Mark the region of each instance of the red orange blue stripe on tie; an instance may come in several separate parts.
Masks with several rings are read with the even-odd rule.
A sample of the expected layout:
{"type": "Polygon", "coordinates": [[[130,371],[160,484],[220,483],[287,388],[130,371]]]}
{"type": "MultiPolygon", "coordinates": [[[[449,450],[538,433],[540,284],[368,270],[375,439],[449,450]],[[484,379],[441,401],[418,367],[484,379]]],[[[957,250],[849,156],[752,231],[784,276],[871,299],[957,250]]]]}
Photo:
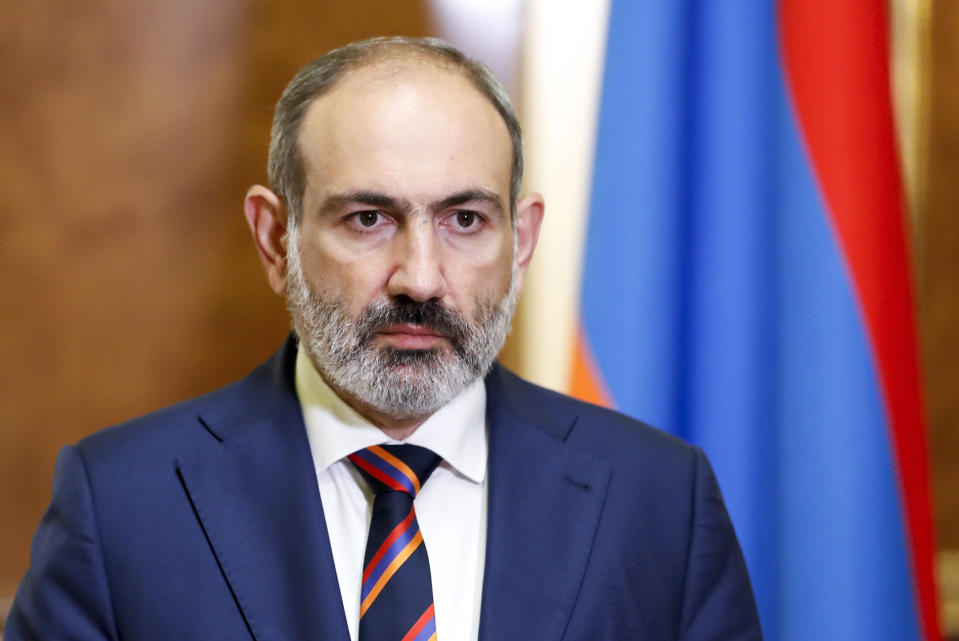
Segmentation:
{"type": "Polygon", "coordinates": [[[361,616],[363,616],[389,581],[422,542],[422,535],[418,528],[415,519],[409,518],[405,528],[401,531],[402,524],[395,529],[396,536],[386,540],[380,550],[364,571],[364,579],[361,592],[361,616]]]}
{"type": "Polygon", "coordinates": [[[419,619],[414,624],[406,635],[400,641],[435,641],[436,637],[436,629],[434,611],[434,605],[431,604],[419,619]]]}
{"type": "Polygon", "coordinates": [[[414,513],[412,509],[406,518],[392,530],[371,560],[364,569],[362,580],[363,584],[366,584],[376,568],[381,567],[381,562],[393,546],[393,544],[411,529],[417,530],[414,513]]]}
{"type": "Polygon", "coordinates": [[[420,488],[420,482],[415,473],[403,462],[379,446],[374,446],[350,455],[350,460],[356,465],[387,486],[398,491],[403,491],[415,497],[420,488]]]}

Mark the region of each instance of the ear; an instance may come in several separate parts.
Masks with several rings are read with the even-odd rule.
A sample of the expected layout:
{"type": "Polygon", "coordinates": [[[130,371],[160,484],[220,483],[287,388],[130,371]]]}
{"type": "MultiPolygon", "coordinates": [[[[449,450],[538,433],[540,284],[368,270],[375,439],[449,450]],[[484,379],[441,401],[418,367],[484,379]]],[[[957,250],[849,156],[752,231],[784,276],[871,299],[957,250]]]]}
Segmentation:
{"type": "Polygon", "coordinates": [[[286,295],[286,247],[287,213],[281,199],[273,192],[262,185],[254,185],[247,192],[244,203],[244,213],[254,240],[258,254],[266,272],[270,286],[278,295],[286,295]]]}
{"type": "Polygon", "coordinates": [[[517,236],[516,242],[517,254],[518,277],[520,286],[536,247],[544,212],[544,201],[541,195],[537,193],[532,193],[521,198],[517,204],[515,232],[517,236]]]}

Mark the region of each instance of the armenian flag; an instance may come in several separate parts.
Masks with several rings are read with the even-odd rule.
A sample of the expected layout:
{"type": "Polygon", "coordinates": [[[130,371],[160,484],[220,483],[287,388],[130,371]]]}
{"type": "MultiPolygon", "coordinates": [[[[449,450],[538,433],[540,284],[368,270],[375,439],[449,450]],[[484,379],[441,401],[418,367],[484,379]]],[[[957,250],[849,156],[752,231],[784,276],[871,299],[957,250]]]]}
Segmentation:
{"type": "Polygon", "coordinates": [[[934,546],[907,225],[890,98],[888,18],[886,0],[734,0],[612,0],[589,211],[573,389],[580,396],[615,407],[702,446],[713,463],[749,566],[766,638],[776,640],[940,640],[933,572],[934,546]]]}

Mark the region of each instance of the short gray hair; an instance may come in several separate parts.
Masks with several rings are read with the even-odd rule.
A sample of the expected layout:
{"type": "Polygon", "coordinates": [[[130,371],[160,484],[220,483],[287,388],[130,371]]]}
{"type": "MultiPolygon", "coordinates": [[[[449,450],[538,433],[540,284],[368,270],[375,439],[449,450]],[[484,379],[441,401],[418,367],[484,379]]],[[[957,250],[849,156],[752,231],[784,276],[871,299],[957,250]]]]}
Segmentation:
{"type": "Polygon", "coordinates": [[[283,199],[294,224],[300,220],[305,182],[305,171],[298,143],[298,135],[303,118],[313,101],[335,87],[347,72],[386,60],[419,59],[460,71],[494,106],[506,124],[512,142],[512,155],[510,185],[510,211],[513,218],[523,175],[523,146],[521,128],[506,91],[494,74],[482,63],[469,58],[445,41],[435,38],[379,37],[351,43],[328,52],[300,69],[284,90],[276,106],[272,125],[268,164],[268,177],[271,190],[283,199]]]}

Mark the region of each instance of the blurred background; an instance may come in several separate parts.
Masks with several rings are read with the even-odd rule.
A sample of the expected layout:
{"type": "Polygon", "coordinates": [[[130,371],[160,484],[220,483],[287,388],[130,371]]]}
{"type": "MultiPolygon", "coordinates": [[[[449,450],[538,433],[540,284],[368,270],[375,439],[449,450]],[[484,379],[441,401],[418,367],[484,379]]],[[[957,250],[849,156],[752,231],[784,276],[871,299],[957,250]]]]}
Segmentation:
{"type": "MultiPolygon", "coordinates": [[[[229,383],[269,356],[289,332],[285,309],[267,286],[242,217],[242,199],[248,185],[264,181],[271,111],[284,85],[301,65],[335,46],[374,35],[438,35],[492,66],[514,96],[528,140],[527,188],[543,191],[548,206],[542,242],[503,360],[543,385],[569,391],[574,367],[581,270],[609,12],[608,3],[534,0],[369,0],[344,1],[258,0],[104,0],[76,3],[45,1],[5,5],[0,26],[0,193],[6,203],[0,233],[0,549],[0,622],[27,567],[30,539],[47,503],[53,466],[59,448],[101,428],[229,383]]],[[[943,0],[890,0],[888,11],[893,94],[913,265],[937,553],[937,566],[943,630],[959,633],[959,396],[959,180],[959,85],[951,76],[959,66],[959,4],[943,0]]]]}

